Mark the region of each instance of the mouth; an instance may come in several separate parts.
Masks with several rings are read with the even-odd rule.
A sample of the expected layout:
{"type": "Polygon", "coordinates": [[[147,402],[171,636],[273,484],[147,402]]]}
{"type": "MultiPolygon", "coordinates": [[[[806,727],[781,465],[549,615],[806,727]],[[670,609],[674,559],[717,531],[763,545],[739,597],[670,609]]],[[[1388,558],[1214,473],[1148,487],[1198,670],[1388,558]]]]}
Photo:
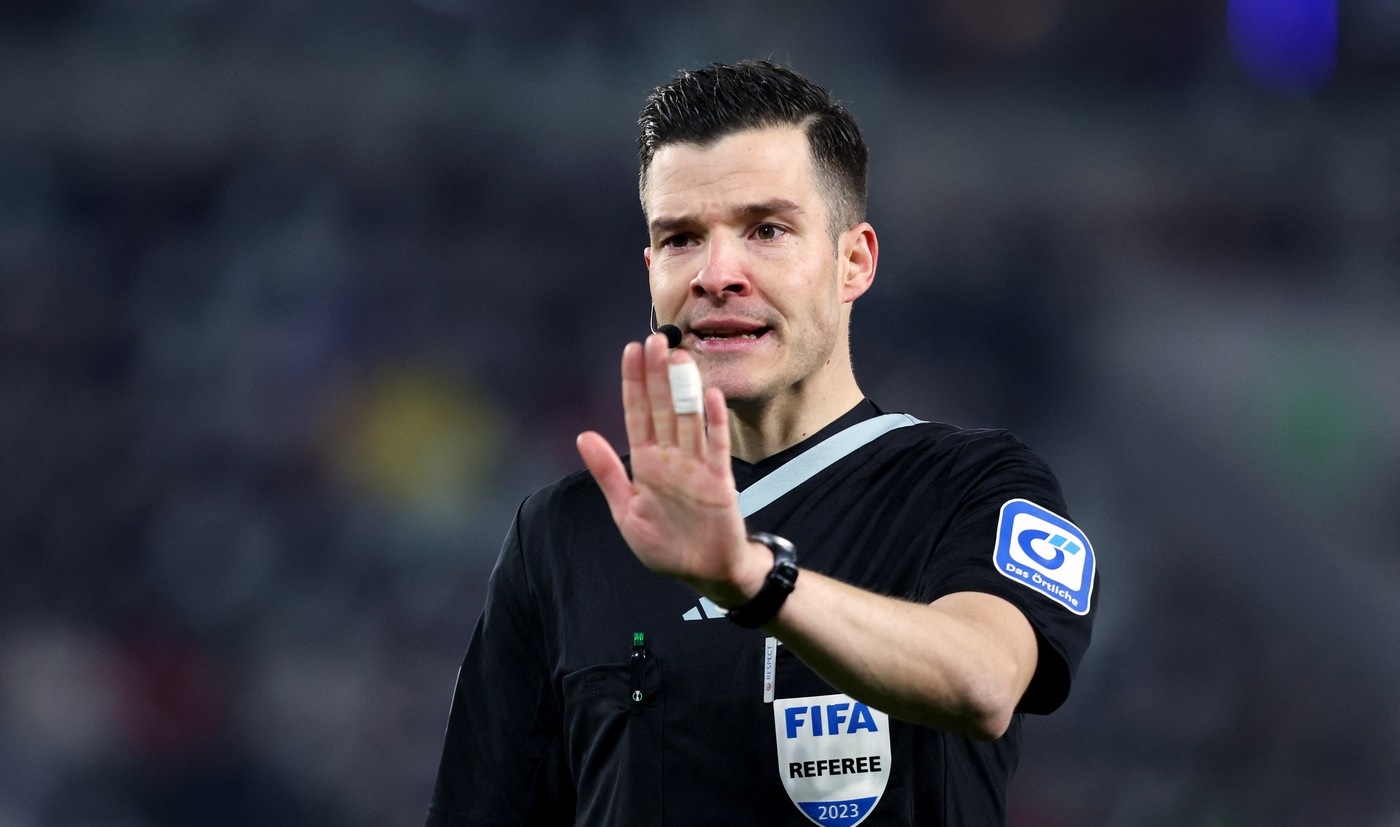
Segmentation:
{"type": "Polygon", "coordinates": [[[751,340],[757,339],[766,334],[769,328],[761,327],[753,330],[741,331],[692,331],[700,341],[704,341],[751,340]]]}
{"type": "Polygon", "coordinates": [[[691,328],[690,333],[697,340],[697,344],[703,348],[715,348],[730,344],[738,346],[761,339],[772,329],[766,326],[744,323],[725,323],[721,324],[700,324],[691,328]]]}
{"type": "Polygon", "coordinates": [[[710,316],[710,318],[694,319],[687,328],[692,336],[701,341],[713,341],[718,344],[722,341],[750,341],[763,338],[773,327],[764,324],[762,319],[742,318],[742,316],[710,316]]]}

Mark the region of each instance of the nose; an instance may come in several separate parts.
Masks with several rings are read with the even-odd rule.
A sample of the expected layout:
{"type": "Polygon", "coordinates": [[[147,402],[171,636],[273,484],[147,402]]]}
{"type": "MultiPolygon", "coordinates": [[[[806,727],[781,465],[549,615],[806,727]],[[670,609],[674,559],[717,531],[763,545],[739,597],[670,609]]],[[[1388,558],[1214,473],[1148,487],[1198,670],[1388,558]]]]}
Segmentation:
{"type": "Polygon", "coordinates": [[[713,237],[709,242],[707,253],[702,269],[691,282],[692,293],[698,297],[708,295],[720,300],[735,296],[744,296],[750,294],[751,286],[747,273],[741,245],[737,242],[713,237]]]}

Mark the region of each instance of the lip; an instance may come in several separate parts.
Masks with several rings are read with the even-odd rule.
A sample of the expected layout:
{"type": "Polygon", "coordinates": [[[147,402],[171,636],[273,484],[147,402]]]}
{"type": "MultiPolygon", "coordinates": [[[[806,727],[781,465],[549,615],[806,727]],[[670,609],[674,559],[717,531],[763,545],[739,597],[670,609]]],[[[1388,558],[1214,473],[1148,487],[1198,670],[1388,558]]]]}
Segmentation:
{"type": "Polygon", "coordinates": [[[754,348],[765,342],[771,330],[770,326],[749,319],[727,318],[706,319],[689,326],[686,335],[689,345],[694,351],[712,353],[728,353],[743,352],[754,348]],[[719,335],[721,338],[704,338],[712,335],[719,335]],[[744,334],[755,334],[753,338],[749,338],[744,334]]]}

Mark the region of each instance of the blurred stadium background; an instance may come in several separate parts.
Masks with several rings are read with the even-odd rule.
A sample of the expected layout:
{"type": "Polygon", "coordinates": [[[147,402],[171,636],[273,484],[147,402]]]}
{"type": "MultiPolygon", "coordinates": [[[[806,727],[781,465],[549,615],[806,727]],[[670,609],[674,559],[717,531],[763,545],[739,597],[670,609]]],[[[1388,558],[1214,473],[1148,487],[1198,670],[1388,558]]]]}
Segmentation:
{"type": "Polygon", "coordinates": [[[431,785],[453,679],[502,535],[523,496],[578,466],[571,438],[588,426],[619,436],[616,356],[647,324],[632,129],[645,92],[681,67],[766,56],[827,83],[862,122],[873,149],[872,214],[884,252],[876,288],[855,311],[857,375],[882,405],[968,426],[1009,426],[1052,461],[1103,562],[1102,619],[1073,698],[1055,717],[1032,720],[1012,802],[1014,827],[1400,825],[1400,90],[1400,6],[1392,0],[786,0],[762,5],[731,0],[675,9],[629,0],[574,3],[495,0],[12,0],[0,15],[0,827],[419,825],[431,785]]]}

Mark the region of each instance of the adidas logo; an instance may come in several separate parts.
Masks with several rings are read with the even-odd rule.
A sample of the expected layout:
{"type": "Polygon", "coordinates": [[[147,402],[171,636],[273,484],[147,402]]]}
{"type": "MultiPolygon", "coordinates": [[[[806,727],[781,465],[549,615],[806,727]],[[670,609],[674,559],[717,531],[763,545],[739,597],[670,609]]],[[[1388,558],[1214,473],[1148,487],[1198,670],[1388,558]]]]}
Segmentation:
{"type": "Polygon", "coordinates": [[[684,613],[683,620],[688,621],[693,621],[722,618],[726,615],[725,611],[712,601],[707,598],[701,597],[697,606],[684,613]]]}

